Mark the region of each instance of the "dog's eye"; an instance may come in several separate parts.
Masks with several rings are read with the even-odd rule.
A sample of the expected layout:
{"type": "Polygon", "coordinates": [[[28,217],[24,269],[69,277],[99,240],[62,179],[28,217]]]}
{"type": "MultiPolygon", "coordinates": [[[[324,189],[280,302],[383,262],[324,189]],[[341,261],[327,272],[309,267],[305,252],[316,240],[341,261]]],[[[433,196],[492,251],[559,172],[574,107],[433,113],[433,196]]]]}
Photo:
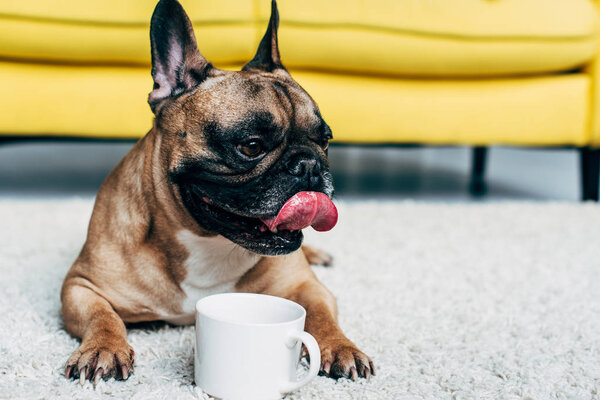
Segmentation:
{"type": "Polygon", "coordinates": [[[255,157],[259,155],[263,152],[263,146],[261,142],[257,140],[251,140],[243,144],[239,145],[238,146],[238,150],[243,154],[248,157],[255,157]]]}
{"type": "Polygon", "coordinates": [[[322,141],[320,145],[324,152],[325,151],[327,150],[329,146],[329,141],[334,138],[333,137],[331,130],[327,124],[323,121],[320,128],[322,141]]]}

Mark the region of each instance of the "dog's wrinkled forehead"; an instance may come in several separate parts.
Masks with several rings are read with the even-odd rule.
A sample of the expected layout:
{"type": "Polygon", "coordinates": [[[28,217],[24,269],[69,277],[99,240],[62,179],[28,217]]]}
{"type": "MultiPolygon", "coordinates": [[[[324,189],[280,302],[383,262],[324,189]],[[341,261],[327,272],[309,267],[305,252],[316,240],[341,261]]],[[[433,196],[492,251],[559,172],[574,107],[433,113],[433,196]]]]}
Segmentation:
{"type": "Polygon", "coordinates": [[[321,118],[316,104],[310,96],[298,85],[292,79],[282,79],[264,74],[256,74],[244,72],[230,72],[205,80],[187,99],[195,109],[190,111],[202,112],[207,120],[218,121],[222,127],[227,128],[238,125],[242,122],[256,117],[271,125],[275,126],[284,131],[288,131],[292,129],[309,129],[320,124],[321,118]]]}

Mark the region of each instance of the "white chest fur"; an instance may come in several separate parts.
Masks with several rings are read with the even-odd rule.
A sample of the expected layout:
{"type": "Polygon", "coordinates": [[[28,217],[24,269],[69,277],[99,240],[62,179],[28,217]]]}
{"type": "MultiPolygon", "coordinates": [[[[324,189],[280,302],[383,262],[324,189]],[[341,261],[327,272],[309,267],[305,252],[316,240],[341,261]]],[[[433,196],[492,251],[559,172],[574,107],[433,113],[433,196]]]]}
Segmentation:
{"type": "Polygon", "coordinates": [[[181,286],[186,296],[182,304],[183,315],[169,319],[170,322],[179,323],[187,323],[189,319],[193,321],[195,310],[195,303],[203,297],[214,294],[233,291],[236,283],[242,276],[258,262],[260,256],[250,252],[238,245],[221,236],[209,237],[198,236],[187,230],[178,231],[177,239],[187,250],[189,255],[185,262],[187,274],[181,286]]]}

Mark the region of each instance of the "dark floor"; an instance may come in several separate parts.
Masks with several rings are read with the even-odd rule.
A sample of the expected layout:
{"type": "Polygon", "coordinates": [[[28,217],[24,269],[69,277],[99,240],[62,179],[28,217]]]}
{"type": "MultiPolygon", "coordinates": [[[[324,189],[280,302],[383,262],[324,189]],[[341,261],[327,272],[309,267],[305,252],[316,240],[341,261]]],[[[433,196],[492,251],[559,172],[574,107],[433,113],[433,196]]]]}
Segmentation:
{"type": "MultiPolygon", "coordinates": [[[[467,191],[469,175],[471,151],[467,148],[458,147],[438,148],[371,148],[332,146],[330,150],[330,158],[338,196],[346,198],[392,198],[434,201],[480,201],[469,196],[467,191]]],[[[93,196],[106,175],[118,162],[131,147],[132,143],[105,143],[32,142],[0,145],[0,196],[93,196]]],[[[484,200],[555,200],[578,201],[580,188],[578,170],[578,156],[575,150],[551,150],[500,148],[492,148],[488,157],[487,179],[489,191],[484,200]]]]}

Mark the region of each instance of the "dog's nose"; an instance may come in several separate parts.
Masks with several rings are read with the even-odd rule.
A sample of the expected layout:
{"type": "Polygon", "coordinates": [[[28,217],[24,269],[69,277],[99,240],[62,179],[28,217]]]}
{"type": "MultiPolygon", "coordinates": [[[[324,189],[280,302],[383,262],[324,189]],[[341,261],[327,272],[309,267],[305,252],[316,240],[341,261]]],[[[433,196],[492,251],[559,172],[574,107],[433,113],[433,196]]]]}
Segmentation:
{"type": "Polygon", "coordinates": [[[304,158],[295,158],[291,160],[288,164],[288,172],[293,176],[297,177],[298,179],[307,181],[308,185],[308,189],[316,187],[320,183],[321,175],[320,176],[321,168],[320,163],[315,159],[309,159],[302,157],[304,158]]]}

